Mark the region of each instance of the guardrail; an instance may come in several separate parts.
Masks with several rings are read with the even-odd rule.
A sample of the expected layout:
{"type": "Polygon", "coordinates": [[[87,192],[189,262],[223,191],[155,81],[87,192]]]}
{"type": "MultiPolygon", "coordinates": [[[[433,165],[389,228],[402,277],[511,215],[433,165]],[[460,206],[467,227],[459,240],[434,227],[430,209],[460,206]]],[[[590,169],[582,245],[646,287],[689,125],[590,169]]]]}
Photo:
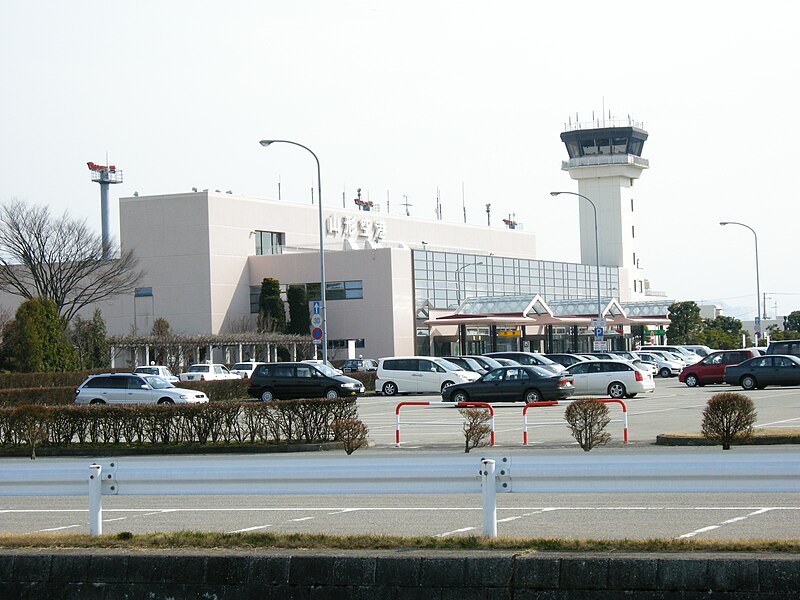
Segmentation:
{"type": "MultiPolygon", "coordinates": [[[[523,409],[523,445],[528,445],[528,430],[527,411],[529,407],[544,406],[566,405],[571,404],[574,400],[565,400],[563,401],[544,401],[527,403],[523,409]]],[[[608,422],[623,422],[623,440],[626,445],[628,442],[628,418],[627,407],[623,400],[616,399],[594,399],[602,403],[617,403],[621,405],[623,414],[623,419],[613,419],[608,422]]],[[[551,425],[563,423],[563,419],[558,423],[548,422],[532,423],[532,425],[551,425]]]]}
{"type": "Polygon", "coordinates": [[[496,493],[746,492],[800,492],[800,455],[740,448],[731,452],[707,449],[675,454],[644,452],[562,453],[519,456],[420,455],[414,456],[255,456],[249,455],[202,457],[193,456],[104,459],[5,459],[0,462],[0,496],[87,496],[89,501],[89,534],[102,534],[102,495],[320,494],[366,494],[481,493],[483,498],[483,535],[491,537],[497,536],[496,493]]]}
{"type": "MultiPolygon", "coordinates": [[[[490,413],[490,446],[495,446],[495,430],[494,409],[491,404],[484,402],[464,402],[466,403],[448,404],[444,406],[453,406],[457,408],[468,407],[482,407],[488,409],[490,413]]],[[[428,401],[407,401],[398,403],[396,407],[396,414],[395,447],[400,447],[400,428],[401,424],[400,415],[400,411],[401,407],[410,405],[415,406],[425,406],[433,404],[428,401]]],[[[417,422],[406,422],[406,424],[428,424],[417,422]]],[[[440,405],[441,403],[438,402],[434,404],[440,405]]]]}

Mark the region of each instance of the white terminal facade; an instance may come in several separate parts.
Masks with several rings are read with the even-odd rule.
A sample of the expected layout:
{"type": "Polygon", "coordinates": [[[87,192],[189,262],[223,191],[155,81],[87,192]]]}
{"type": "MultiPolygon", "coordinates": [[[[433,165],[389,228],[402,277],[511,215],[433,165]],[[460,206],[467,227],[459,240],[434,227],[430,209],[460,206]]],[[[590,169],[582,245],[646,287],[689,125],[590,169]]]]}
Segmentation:
{"type": "MultiPolygon", "coordinates": [[[[347,358],[348,340],[356,340],[356,353],[375,358],[394,355],[474,353],[516,348],[537,351],[589,351],[594,340],[589,324],[598,315],[594,219],[589,202],[573,197],[580,205],[581,264],[538,260],[535,234],[517,229],[451,223],[383,213],[375,207],[323,205],[328,340],[330,359],[347,358]]],[[[254,328],[261,280],[274,277],[284,286],[305,284],[310,300],[319,299],[319,207],[205,191],[120,199],[120,242],[123,249],[134,249],[146,274],[135,294],[100,305],[110,334],[149,334],[155,318],[165,317],[176,334],[218,334],[254,328]]],[[[578,183],[578,192],[592,199],[597,206],[600,247],[600,294],[609,332],[604,339],[619,348],[632,346],[642,334],[641,325],[663,329],[670,300],[650,296],[636,247],[636,198],[632,184],[649,165],[640,155],[648,133],[631,123],[608,126],[572,127],[562,134],[570,158],[561,165],[578,183]]]]}

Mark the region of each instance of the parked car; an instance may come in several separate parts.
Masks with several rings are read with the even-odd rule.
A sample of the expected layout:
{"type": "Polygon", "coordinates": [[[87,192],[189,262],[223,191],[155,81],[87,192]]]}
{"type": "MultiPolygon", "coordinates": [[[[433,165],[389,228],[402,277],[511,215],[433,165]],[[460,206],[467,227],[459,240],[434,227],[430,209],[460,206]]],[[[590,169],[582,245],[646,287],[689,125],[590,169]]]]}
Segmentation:
{"type": "Polygon", "coordinates": [[[436,357],[411,356],[407,357],[392,357],[379,359],[378,369],[376,375],[375,389],[387,396],[393,396],[400,393],[439,393],[447,387],[454,384],[477,380],[480,376],[476,373],[464,369],[442,358],[436,357]]]}
{"type": "Polygon", "coordinates": [[[342,375],[342,370],[337,368],[329,361],[324,361],[320,359],[308,359],[300,361],[302,363],[319,365],[323,364],[329,368],[335,371],[339,374],[342,375]]]}
{"type": "Polygon", "coordinates": [[[360,358],[358,359],[349,359],[344,362],[341,367],[342,373],[377,371],[377,360],[360,358]]]}
{"type": "Polygon", "coordinates": [[[714,351],[710,347],[703,345],[682,344],[681,347],[682,347],[698,355],[698,356],[705,357],[714,351]]]}
{"type": "Polygon", "coordinates": [[[541,366],[555,373],[559,373],[564,370],[564,366],[551,360],[542,354],[527,352],[514,352],[509,351],[505,352],[496,352],[488,353],[485,355],[494,358],[508,358],[514,360],[523,365],[534,365],[541,366]]]}
{"type": "Polygon", "coordinates": [[[656,351],[651,352],[637,351],[636,355],[642,361],[653,366],[656,372],[660,377],[665,378],[679,375],[683,369],[685,365],[684,361],[670,360],[671,356],[668,356],[663,353],[656,351]]]}
{"type": "Polygon", "coordinates": [[[263,401],[270,401],[274,399],[311,398],[323,398],[332,399],[356,396],[365,391],[363,384],[357,380],[341,374],[324,364],[310,364],[302,362],[261,363],[254,371],[248,382],[248,394],[263,401]]]}
{"type": "Polygon", "coordinates": [[[521,364],[515,360],[509,358],[497,357],[492,358],[502,366],[517,366],[521,364]]]}
{"type": "Polygon", "coordinates": [[[205,393],[176,387],[162,377],[151,375],[132,373],[109,373],[105,374],[90,375],[75,391],[75,404],[168,404],[207,403],[208,399],[205,393]]]}
{"type": "Polygon", "coordinates": [[[746,360],[760,356],[756,351],[748,349],[740,350],[729,350],[713,352],[696,364],[685,367],[679,375],[678,379],[689,387],[702,386],[708,384],[716,384],[723,383],[726,366],[738,364],[746,360]]]}
{"type": "Polygon", "coordinates": [[[656,365],[652,363],[646,362],[638,358],[628,361],[637,368],[650,373],[654,376],[658,373],[658,369],[656,365]]]}
{"type": "Polygon", "coordinates": [[[766,355],[774,354],[791,355],[800,356],[800,340],[777,340],[770,342],[766,350],[766,355]]]}
{"type": "Polygon", "coordinates": [[[237,374],[231,373],[224,365],[209,363],[191,365],[185,372],[180,374],[179,379],[184,382],[189,381],[205,381],[214,380],[237,379],[242,378],[237,374]]]}
{"type": "Polygon", "coordinates": [[[246,362],[242,362],[234,364],[231,368],[230,372],[237,375],[242,378],[247,379],[251,377],[254,370],[260,365],[266,363],[260,362],[255,362],[250,361],[246,362]]]}
{"type": "Polygon", "coordinates": [[[647,392],[652,393],[656,387],[652,374],[638,369],[628,362],[621,360],[597,360],[578,363],[567,368],[566,372],[574,379],[575,394],[606,394],[613,398],[634,398],[638,393],[647,392]]]}
{"type": "Polygon", "coordinates": [[[548,353],[543,356],[565,367],[572,366],[570,365],[585,361],[586,359],[580,356],[574,354],[566,353],[548,353]]]}
{"type": "Polygon", "coordinates": [[[646,352],[651,351],[664,351],[676,354],[688,365],[694,364],[703,358],[702,357],[680,346],[670,345],[644,345],[639,349],[646,352]]]}
{"type": "Polygon", "coordinates": [[[770,385],[791,386],[800,385],[800,357],[793,355],[766,355],[747,360],[736,365],[726,366],[724,374],[724,382],[734,385],[738,385],[747,390],[762,389],[770,385]]]}
{"type": "Polygon", "coordinates": [[[462,356],[443,356],[444,359],[455,364],[468,371],[471,371],[483,375],[490,370],[486,368],[477,361],[471,358],[462,356]]]}
{"type": "Polygon", "coordinates": [[[618,350],[612,350],[608,352],[610,353],[614,359],[621,358],[626,360],[631,361],[639,360],[633,352],[618,350]]]}
{"type": "Polygon", "coordinates": [[[487,372],[493,369],[503,366],[500,362],[496,359],[481,355],[465,355],[464,358],[470,358],[474,360],[484,367],[487,372]]]}
{"type": "Polygon", "coordinates": [[[161,377],[171,383],[179,381],[179,378],[173,374],[167,367],[159,365],[152,365],[148,366],[140,366],[135,368],[133,372],[137,374],[148,375],[153,375],[161,377]]]}
{"type": "Polygon", "coordinates": [[[536,366],[518,366],[514,367],[502,367],[488,372],[476,381],[451,385],[442,391],[443,401],[457,403],[475,401],[481,402],[510,401],[538,402],[544,400],[559,400],[567,398],[573,394],[574,390],[572,378],[563,374],[554,374],[549,370],[536,366]]]}

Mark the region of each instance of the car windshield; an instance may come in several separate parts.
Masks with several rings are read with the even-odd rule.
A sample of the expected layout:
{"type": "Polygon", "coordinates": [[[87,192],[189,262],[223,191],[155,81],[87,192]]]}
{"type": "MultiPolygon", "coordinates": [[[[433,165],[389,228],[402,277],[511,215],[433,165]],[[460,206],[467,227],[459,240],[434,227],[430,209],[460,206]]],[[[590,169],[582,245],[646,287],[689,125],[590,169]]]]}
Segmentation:
{"type": "Polygon", "coordinates": [[[332,368],[325,364],[314,364],[313,367],[326,376],[331,377],[339,375],[338,371],[332,368]]]}
{"type": "Polygon", "coordinates": [[[461,367],[445,359],[437,359],[437,364],[450,371],[463,371],[465,370],[461,367]]]}
{"type": "Polygon", "coordinates": [[[145,378],[150,387],[154,389],[163,389],[175,387],[165,379],[159,376],[147,376],[145,378]]]}
{"type": "Polygon", "coordinates": [[[238,363],[234,365],[233,364],[232,370],[249,370],[252,368],[249,363],[238,363]]]}

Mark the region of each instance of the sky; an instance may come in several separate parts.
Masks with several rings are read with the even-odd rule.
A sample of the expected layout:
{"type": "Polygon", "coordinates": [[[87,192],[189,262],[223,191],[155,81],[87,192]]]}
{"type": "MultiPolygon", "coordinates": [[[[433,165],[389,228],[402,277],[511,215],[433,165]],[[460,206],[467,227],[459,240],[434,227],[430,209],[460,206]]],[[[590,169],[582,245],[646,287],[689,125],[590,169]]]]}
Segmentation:
{"type": "Polygon", "coordinates": [[[462,200],[471,224],[486,224],[485,204],[492,204],[492,227],[510,215],[537,238],[538,258],[580,262],[577,197],[550,197],[549,191],[579,189],[560,165],[568,157],[559,136],[568,120],[589,121],[604,114],[642,122],[649,135],[642,154],[651,164],[636,183],[638,255],[652,289],[665,291],[670,299],[722,304],[726,314],[748,321],[756,315],[755,236],[743,227],[720,227],[719,221],[743,221],[757,232],[760,284],[769,318],[800,309],[800,280],[795,269],[795,230],[800,218],[792,165],[800,129],[796,111],[799,89],[795,31],[800,5],[792,1],[736,2],[528,2],[328,0],[124,1],[3,0],[0,13],[0,202],[20,200],[83,219],[100,231],[99,191],[85,163],[114,164],[124,172],[124,183],[111,187],[114,223],[118,197],[184,192],[196,187],[276,200],[309,204],[317,173],[312,159],[304,150],[286,145],[261,148],[259,139],[290,139],[308,146],[320,157],[324,205],[351,207],[357,191],[393,214],[404,214],[406,201],[412,216],[434,219],[438,193],[444,221],[463,222],[462,200]]]}

